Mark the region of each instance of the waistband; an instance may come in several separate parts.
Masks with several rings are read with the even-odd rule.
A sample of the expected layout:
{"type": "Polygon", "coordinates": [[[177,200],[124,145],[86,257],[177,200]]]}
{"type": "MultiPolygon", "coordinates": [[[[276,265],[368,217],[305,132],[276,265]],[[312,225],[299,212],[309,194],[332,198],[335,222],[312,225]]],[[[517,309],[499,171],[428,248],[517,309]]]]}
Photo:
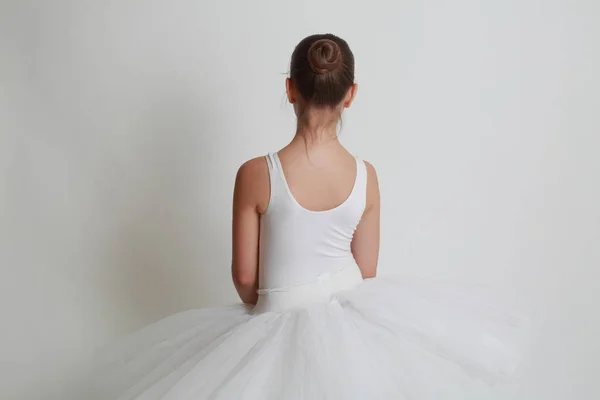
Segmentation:
{"type": "Polygon", "coordinates": [[[267,312],[279,312],[312,304],[319,303],[328,303],[334,294],[354,288],[360,284],[363,280],[361,272],[357,266],[351,267],[347,267],[335,272],[321,274],[315,280],[287,287],[258,290],[259,297],[256,305],[253,310],[253,314],[259,314],[267,312]]]}

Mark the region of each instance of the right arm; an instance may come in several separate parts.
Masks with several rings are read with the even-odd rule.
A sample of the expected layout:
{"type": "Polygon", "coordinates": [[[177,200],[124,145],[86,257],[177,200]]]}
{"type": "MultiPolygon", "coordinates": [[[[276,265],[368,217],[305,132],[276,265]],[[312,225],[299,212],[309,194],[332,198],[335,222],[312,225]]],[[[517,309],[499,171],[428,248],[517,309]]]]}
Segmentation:
{"type": "Polygon", "coordinates": [[[367,169],[367,185],[366,206],[363,215],[354,235],[351,245],[353,255],[360,269],[364,279],[376,277],[380,243],[380,199],[379,186],[376,172],[373,166],[369,163],[365,162],[367,169]]]}

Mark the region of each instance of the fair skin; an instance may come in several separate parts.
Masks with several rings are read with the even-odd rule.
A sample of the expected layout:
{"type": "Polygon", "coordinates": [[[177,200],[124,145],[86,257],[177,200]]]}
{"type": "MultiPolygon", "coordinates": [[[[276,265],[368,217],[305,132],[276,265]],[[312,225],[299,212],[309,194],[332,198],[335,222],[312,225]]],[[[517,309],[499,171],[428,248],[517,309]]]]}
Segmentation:
{"type": "MultiPolygon", "coordinates": [[[[343,109],[350,107],[356,94],[357,86],[353,84],[339,106],[334,108],[310,108],[304,116],[292,141],[278,153],[290,188],[297,202],[304,208],[314,211],[329,210],[342,203],[350,194],[356,175],[356,164],[353,156],[338,142],[336,128],[343,109]]],[[[260,216],[266,212],[270,197],[269,173],[265,158],[259,157],[246,162],[239,169],[236,178],[233,200],[232,253],[232,279],[242,302],[249,304],[256,304],[258,297],[259,236],[260,216]]],[[[351,250],[365,280],[376,276],[380,238],[380,202],[378,181],[375,168],[367,162],[367,192],[366,207],[351,244],[351,250]]],[[[287,96],[297,115],[301,114],[303,100],[294,87],[293,82],[288,79],[286,83],[287,96]]]]}

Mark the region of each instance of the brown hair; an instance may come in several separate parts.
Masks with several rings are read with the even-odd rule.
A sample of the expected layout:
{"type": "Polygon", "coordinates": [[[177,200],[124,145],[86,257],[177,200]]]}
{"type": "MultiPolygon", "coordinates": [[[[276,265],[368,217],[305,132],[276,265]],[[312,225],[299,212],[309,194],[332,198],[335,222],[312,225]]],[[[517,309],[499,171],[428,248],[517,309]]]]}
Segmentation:
{"type": "Polygon", "coordinates": [[[292,55],[290,69],[290,77],[295,87],[301,95],[306,107],[316,107],[321,108],[325,107],[334,108],[342,102],[349,89],[354,83],[354,57],[346,41],[332,34],[316,34],[303,39],[296,47],[292,55]]]}

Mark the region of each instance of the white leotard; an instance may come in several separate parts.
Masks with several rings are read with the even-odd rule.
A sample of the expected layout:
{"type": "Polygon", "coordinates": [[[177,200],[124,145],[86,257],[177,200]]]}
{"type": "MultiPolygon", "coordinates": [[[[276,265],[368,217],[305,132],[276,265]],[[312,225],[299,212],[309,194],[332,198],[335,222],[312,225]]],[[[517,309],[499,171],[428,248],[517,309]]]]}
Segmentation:
{"type": "Polygon", "coordinates": [[[324,211],[311,211],[303,207],[296,201],[289,188],[277,153],[266,156],[270,177],[270,185],[271,189],[270,200],[267,210],[261,217],[260,228],[259,285],[262,293],[272,290],[283,289],[317,280],[322,277],[347,268],[359,271],[351,251],[351,242],[355,231],[365,209],[366,201],[367,171],[364,161],[356,159],[356,178],[352,191],[346,200],[335,208],[324,211]]]}

